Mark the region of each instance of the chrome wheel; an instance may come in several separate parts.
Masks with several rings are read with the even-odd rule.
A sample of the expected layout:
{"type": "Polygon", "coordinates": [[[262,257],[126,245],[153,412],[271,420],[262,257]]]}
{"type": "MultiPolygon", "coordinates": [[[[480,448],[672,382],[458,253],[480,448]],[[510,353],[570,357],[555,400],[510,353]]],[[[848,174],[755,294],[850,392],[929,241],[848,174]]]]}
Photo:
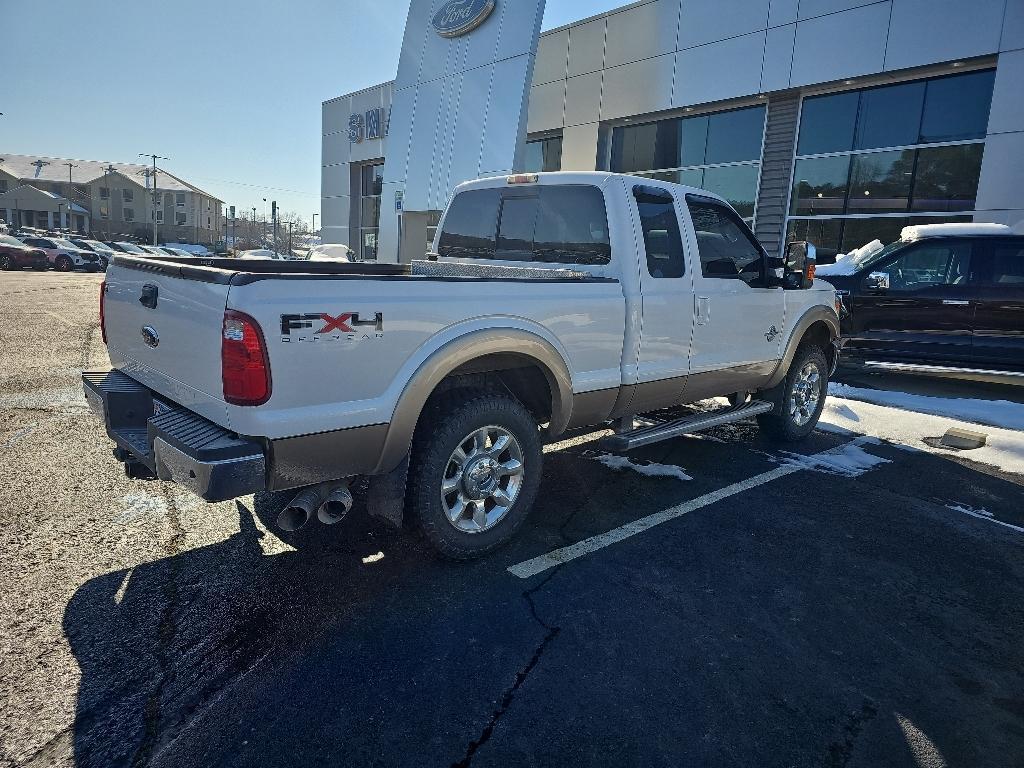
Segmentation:
{"type": "Polygon", "coordinates": [[[501,521],[513,506],[523,484],[524,471],[522,449],[514,435],[502,427],[486,426],[472,432],[461,441],[448,460],[441,485],[441,503],[449,523],[463,533],[479,533],[489,530],[501,521]]]}
{"type": "Polygon", "coordinates": [[[801,368],[793,384],[789,401],[789,413],[791,418],[796,425],[801,427],[809,423],[815,415],[822,396],[822,376],[817,363],[810,361],[801,368]]]}

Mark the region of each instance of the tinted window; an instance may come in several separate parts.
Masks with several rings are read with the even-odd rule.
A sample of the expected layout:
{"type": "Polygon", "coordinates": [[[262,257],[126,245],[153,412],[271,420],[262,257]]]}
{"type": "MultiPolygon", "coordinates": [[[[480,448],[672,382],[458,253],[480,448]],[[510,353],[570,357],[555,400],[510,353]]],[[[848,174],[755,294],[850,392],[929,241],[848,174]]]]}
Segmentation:
{"type": "Polygon", "coordinates": [[[798,160],[795,165],[793,194],[791,200],[791,214],[802,215],[839,214],[844,212],[850,165],[850,156],[833,157],[798,160]]]}
{"type": "Polygon", "coordinates": [[[1017,242],[1008,244],[997,244],[992,248],[991,267],[983,278],[986,283],[1001,286],[1011,286],[1019,289],[1024,287],[1024,242],[1017,242]]]}
{"type": "Polygon", "coordinates": [[[711,278],[741,279],[751,285],[761,279],[763,251],[754,242],[753,237],[734,213],[723,206],[712,202],[688,198],[688,205],[696,235],[703,276],[711,278]]]}
{"type": "Polygon", "coordinates": [[[704,165],[706,156],[709,121],[707,115],[683,120],[681,126],[681,137],[680,166],[704,165]]]}
{"type": "Polygon", "coordinates": [[[859,101],[859,92],[850,92],[827,96],[823,96],[805,99],[802,108],[798,154],[805,155],[844,151],[848,151],[852,148],[859,101]]]}
{"type": "Polygon", "coordinates": [[[494,242],[500,195],[500,189],[484,189],[466,191],[458,194],[452,202],[445,218],[444,227],[438,242],[438,252],[440,256],[486,258],[494,256],[494,242]]]}
{"type": "Polygon", "coordinates": [[[760,160],[762,144],[765,112],[763,106],[708,115],[708,133],[706,157],[705,162],[709,164],[730,162],[760,160]]]}
{"type": "Polygon", "coordinates": [[[726,199],[744,219],[753,217],[760,169],[758,165],[740,165],[709,168],[704,171],[703,188],[726,199]]]}
{"type": "Polygon", "coordinates": [[[626,172],[677,167],[679,163],[680,143],[680,121],[675,119],[641,125],[616,128],[613,133],[612,160],[612,169],[617,172],[626,172]]]}
{"type": "Polygon", "coordinates": [[[534,235],[533,251],[535,260],[540,261],[595,265],[608,263],[610,259],[610,243],[604,197],[598,188],[590,186],[551,186],[540,188],[540,202],[534,235]]]}
{"type": "Polygon", "coordinates": [[[893,261],[879,267],[879,271],[889,273],[889,291],[908,292],[921,290],[940,285],[959,285],[967,282],[970,272],[970,260],[971,246],[969,242],[953,242],[926,243],[907,249],[893,261]]]}
{"type": "Polygon", "coordinates": [[[925,89],[925,82],[911,83],[870,89],[862,92],[856,132],[855,148],[863,149],[917,144],[919,136],[925,89]]]}
{"type": "Polygon", "coordinates": [[[634,192],[639,213],[649,274],[656,278],[677,278],[684,274],[684,256],[676,212],[673,199],[659,192],[637,187],[634,192]]]}
{"type": "Polygon", "coordinates": [[[808,241],[814,244],[821,255],[833,256],[841,252],[840,247],[843,221],[838,219],[823,219],[807,220],[793,219],[788,224],[786,242],[803,241],[808,241]]]}
{"type": "Polygon", "coordinates": [[[919,140],[924,143],[982,138],[986,136],[995,72],[991,70],[936,79],[928,82],[924,105],[924,111],[919,140]]]}
{"type": "Polygon", "coordinates": [[[503,200],[500,210],[495,258],[507,260],[531,261],[538,204],[538,196],[529,197],[508,197],[503,200]]]}
{"type": "Polygon", "coordinates": [[[852,213],[887,212],[902,212],[908,209],[915,153],[912,149],[899,151],[862,154],[853,157],[850,183],[848,212],[852,213]]]}
{"type": "Polygon", "coordinates": [[[522,170],[527,173],[560,171],[561,167],[562,138],[560,137],[527,142],[525,146],[525,152],[522,170]]]}
{"type": "Polygon", "coordinates": [[[975,203],[980,175],[984,144],[970,144],[944,147],[938,147],[919,150],[913,196],[912,209],[920,211],[954,211],[973,210],[975,203]]]}

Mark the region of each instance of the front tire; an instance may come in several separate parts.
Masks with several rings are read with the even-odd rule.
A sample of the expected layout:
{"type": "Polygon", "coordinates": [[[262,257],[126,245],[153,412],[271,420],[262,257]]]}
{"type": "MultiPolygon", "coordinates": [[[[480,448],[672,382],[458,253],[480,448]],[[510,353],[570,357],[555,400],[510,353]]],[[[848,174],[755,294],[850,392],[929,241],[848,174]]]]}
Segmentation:
{"type": "Polygon", "coordinates": [[[774,404],[773,410],[757,417],[761,430],[771,438],[785,442],[795,442],[805,439],[815,429],[824,406],[828,388],[829,366],[824,352],[818,346],[808,345],[799,348],[783,381],[771,390],[761,393],[760,397],[774,404]]]}
{"type": "Polygon", "coordinates": [[[442,556],[455,560],[468,560],[480,557],[507,543],[525,521],[535,498],[541,478],[542,452],[537,423],[522,403],[507,394],[474,390],[455,390],[428,407],[421,418],[414,437],[409,480],[408,511],[424,536],[442,556]]]}
{"type": "Polygon", "coordinates": [[[72,272],[74,265],[70,258],[63,256],[59,256],[55,262],[55,269],[59,272],[72,272]]]}

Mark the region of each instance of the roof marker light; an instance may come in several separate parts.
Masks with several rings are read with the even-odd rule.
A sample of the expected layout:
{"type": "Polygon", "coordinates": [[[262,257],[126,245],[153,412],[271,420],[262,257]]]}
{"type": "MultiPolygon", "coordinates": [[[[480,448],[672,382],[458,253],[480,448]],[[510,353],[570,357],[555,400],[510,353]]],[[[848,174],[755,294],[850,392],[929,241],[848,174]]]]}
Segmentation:
{"type": "Polygon", "coordinates": [[[538,183],[539,175],[535,173],[533,174],[518,174],[507,176],[506,180],[509,185],[538,183]]]}

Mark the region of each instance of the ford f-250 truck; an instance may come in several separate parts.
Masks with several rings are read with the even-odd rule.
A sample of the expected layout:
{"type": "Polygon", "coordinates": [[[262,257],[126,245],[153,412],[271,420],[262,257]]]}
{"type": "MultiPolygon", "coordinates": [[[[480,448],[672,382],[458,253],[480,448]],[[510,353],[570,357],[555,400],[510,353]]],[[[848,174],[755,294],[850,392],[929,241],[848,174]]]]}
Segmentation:
{"type": "Polygon", "coordinates": [[[369,476],[368,511],[400,524],[404,512],[442,554],[454,558],[478,557],[508,540],[526,518],[541,480],[542,442],[581,427],[613,426],[604,447],[620,451],[752,416],[773,436],[792,441],[808,435],[818,420],[838,353],[839,320],[834,288],[814,278],[813,246],[791,243],[785,258],[769,257],[728,203],[698,189],[637,177],[600,172],[520,175],[472,181],[458,186],[440,222],[431,258],[408,265],[349,264],[114,257],[101,293],[101,323],[113,370],[83,374],[88,401],[99,412],[130,477],[173,480],[211,502],[259,492],[287,492],[276,523],[291,532],[315,516],[327,524],[339,520],[353,504],[348,486],[356,476],[369,476]],[[723,395],[732,403],[720,410],[638,422],[633,417],[723,395]]]}

